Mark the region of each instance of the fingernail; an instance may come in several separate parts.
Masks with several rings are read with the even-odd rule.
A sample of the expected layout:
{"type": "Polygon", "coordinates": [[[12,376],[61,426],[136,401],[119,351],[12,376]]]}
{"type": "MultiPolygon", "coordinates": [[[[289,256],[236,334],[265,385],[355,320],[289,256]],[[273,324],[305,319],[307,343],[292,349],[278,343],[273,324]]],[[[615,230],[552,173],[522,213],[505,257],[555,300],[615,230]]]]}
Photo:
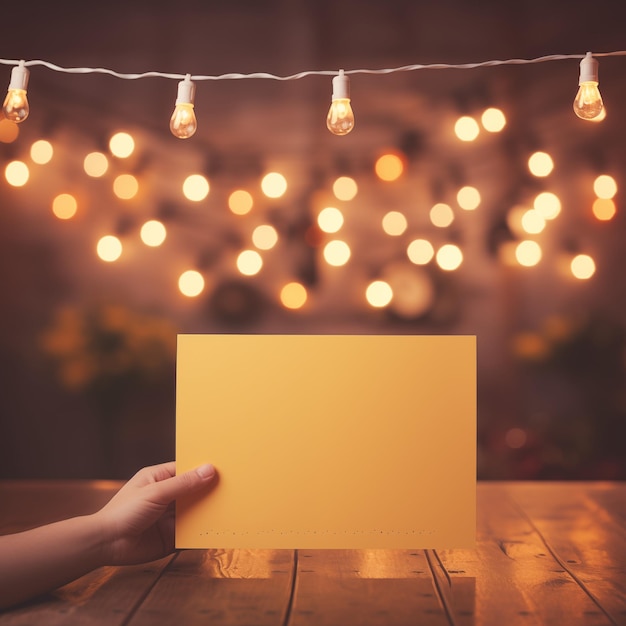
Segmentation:
{"type": "Polygon", "coordinates": [[[206,465],[199,466],[196,470],[197,474],[202,478],[205,479],[212,477],[215,473],[215,467],[211,464],[204,464],[206,465]]]}

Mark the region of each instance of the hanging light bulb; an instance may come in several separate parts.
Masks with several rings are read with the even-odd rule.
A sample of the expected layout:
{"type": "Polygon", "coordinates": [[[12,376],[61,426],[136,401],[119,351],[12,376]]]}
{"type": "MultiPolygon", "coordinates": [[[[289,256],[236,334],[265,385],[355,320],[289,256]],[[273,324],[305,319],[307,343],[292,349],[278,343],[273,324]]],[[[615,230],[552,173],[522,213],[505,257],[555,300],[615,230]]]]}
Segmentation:
{"type": "Polygon", "coordinates": [[[350,103],[350,90],[349,77],[344,74],[344,70],[339,70],[339,74],[333,78],[332,85],[333,85],[332,102],[327,117],[327,127],[334,135],[346,135],[353,129],[355,121],[353,112],[350,103]]]}
{"type": "Polygon", "coordinates": [[[593,57],[591,52],[587,52],[585,56],[580,63],[579,88],[574,101],[573,108],[576,115],[580,118],[586,120],[593,120],[602,114],[603,106],[603,102],[598,87],[598,63],[593,57]]]}
{"type": "Polygon", "coordinates": [[[12,69],[11,78],[6,97],[3,104],[3,112],[5,117],[12,122],[17,123],[24,121],[29,116],[29,106],[27,98],[27,88],[29,76],[29,70],[25,67],[25,63],[22,59],[19,64],[12,69]]]}
{"type": "Polygon", "coordinates": [[[194,110],[195,85],[191,80],[191,75],[187,74],[184,80],[178,83],[178,90],[175,108],[170,120],[170,130],[174,136],[183,139],[193,136],[197,129],[197,122],[194,110]]]}

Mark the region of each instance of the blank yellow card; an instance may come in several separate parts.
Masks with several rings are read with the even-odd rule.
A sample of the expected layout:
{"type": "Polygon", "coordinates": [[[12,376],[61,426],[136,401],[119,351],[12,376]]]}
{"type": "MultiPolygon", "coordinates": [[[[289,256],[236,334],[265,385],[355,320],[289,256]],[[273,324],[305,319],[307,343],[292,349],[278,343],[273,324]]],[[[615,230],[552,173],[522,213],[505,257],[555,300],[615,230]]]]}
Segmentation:
{"type": "Polygon", "coordinates": [[[476,435],[476,355],[475,336],[179,335],[177,359],[177,471],[182,472],[210,460],[219,470],[219,482],[211,493],[182,499],[177,504],[176,543],[178,548],[440,548],[474,547],[475,537],[476,435]]]}

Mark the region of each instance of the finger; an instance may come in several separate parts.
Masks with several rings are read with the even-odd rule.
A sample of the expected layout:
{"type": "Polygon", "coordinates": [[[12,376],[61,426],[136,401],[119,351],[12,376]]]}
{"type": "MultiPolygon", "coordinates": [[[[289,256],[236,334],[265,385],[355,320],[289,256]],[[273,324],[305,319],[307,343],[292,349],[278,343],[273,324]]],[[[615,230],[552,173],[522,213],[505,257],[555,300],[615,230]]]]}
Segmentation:
{"type": "Polygon", "coordinates": [[[216,475],[216,471],[212,464],[206,464],[197,468],[155,483],[150,486],[155,498],[162,504],[168,503],[181,496],[199,489],[211,483],[216,475]]]}
{"type": "Polygon", "coordinates": [[[131,478],[129,482],[136,486],[143,486],[155,482],[165,480],[175,475],[175,462],[172,461],[156,465],[145,467],[140,470],[131,478]]]}

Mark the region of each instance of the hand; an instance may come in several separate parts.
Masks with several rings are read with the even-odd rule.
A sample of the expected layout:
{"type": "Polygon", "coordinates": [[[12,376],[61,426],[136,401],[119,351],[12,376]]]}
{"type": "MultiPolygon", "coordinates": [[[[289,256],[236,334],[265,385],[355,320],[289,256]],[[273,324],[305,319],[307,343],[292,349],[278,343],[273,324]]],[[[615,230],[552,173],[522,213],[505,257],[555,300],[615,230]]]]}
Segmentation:
{"type": "Polygon", "coordinates": [[[212,465],[205,465],[179,475],[175,475],[175,462],[162,464],[144,468],[135,474],[105,506],[94,515],[101,529],[103,539],[104,563],[111,565],[121,565],[134,564],[156,559],[171,553],[174,548],[174,500],[179,497],[208,487],[215,481],[216,471],[212,465]]]}

